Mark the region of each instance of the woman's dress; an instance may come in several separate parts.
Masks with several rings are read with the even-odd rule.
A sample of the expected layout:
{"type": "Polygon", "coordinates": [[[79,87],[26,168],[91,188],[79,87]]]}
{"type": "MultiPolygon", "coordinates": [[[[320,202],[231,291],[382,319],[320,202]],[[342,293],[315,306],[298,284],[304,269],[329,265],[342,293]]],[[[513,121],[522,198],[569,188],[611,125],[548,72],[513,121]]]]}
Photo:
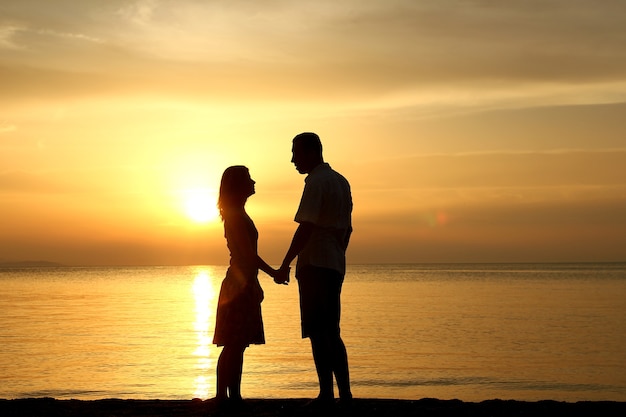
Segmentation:
{"type": "Polygon", "coordinates": [[[222,283],[217,306],[216,321],[213,343],[219,346],[231,345],[246,346],[253,344],[265,344],[265,339],[261,311],[261,303],[263,299],[263,292],[258,279],[258,263],[257,250],[258,232],[253,222],[245,212],[241,210],[224,216],[224,226],[225,236],[230,254],[230,266],[222,283]]]}

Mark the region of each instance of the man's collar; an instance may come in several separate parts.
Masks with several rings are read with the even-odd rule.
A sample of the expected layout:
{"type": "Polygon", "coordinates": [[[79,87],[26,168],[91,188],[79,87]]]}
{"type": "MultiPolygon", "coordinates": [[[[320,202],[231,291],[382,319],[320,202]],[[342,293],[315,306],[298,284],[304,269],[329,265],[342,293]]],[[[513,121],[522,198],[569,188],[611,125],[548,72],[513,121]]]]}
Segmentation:
{"type": "Polygon", "coordinates": [[[322,170],[325,169],[330,168],[330,166],[329,164],[325,162],[321,162],[312,169],[309,173],[310,174],[316,171],[322,170]]]}

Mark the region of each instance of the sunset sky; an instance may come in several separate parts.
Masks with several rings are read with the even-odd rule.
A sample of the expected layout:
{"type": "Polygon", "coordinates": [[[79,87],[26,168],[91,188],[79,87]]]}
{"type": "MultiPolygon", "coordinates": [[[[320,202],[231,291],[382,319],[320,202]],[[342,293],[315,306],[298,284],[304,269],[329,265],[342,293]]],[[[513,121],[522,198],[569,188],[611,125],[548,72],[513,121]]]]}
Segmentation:
{"type": "Polygon", "coordinates": [[[354,236],[347,258],[350,263],[437,262],[626,261],[626,1],[616,0],[473,0],[258,0],[0,0],[0,261],[45,260],[74,265],[140,265],[223,264],[229,262],[221,222],[212,215],[221,174],[230,164],[248,165],[258,190],[246,206],[260,232],[260,253],[271,265],[280,263],[296,226],[293,220],[305,179],[291,165],[291,138],[302,131],[316,131],[324,142],[325,160],[351,180],[354,203],[354,236]],[[194,209],[210,217],[203,223],[194,209]]]}

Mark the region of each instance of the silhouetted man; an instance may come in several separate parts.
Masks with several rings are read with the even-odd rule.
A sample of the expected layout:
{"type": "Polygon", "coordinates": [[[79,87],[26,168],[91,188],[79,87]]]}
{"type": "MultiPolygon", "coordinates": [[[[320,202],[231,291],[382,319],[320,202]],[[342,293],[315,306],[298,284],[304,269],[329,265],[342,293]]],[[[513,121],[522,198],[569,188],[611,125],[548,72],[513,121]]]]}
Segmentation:
{"type": "Polygon", "coordinates": [[[297,135],[293,140],[292,161],[300,174],[307,174],[304,190],[295,220],[299,224],[280,269],[283,273],[283,281],[288,280],[289,265],[297,255],[296,271],[300,300],[302,338],[310,338],[313,356],[319,381],[320,394],[312,403],[316,405],[326,406],[334,402],[333,373],[336,379],[341,404],[349,402],[352,398],[346,349],[340,335],[340,295],[346,267],[345,254],[352,231],[351,219],[352,205],[350,186],[347,180],[323,161],[322,144],[317,134],[307,132],[297,135]]]}

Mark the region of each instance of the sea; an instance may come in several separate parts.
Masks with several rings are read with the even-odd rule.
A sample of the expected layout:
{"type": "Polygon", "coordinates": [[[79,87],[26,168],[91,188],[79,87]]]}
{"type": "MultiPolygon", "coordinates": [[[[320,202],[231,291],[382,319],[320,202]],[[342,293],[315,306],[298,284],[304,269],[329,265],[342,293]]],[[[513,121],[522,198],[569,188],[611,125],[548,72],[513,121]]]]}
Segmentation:
{"type": "MultiPolygon", "coordinates": [[[[626,263],[557,263],[553,264],[411,264],[349,265],[343,288],[341,332],[348,351],[353,394],[358,398],[491,400],[626,401],[626,263]]],[[[206,399],[215,396],[215,368],[220,349],[212,344],[216,302],[226,266],[116,267],[17,267],[0,269],[0,399],[47,397],[86,400],[110,398],[131,399],[206,399]]],[[[250,346],[245,352],[242,391],[245,398],[311,398],[317,395],[317,382],[308,339],[301,339],[297,282],[277,286],[269,276],[259,273],[265,296],[262,306],[267,344],[250,346]]]]}

